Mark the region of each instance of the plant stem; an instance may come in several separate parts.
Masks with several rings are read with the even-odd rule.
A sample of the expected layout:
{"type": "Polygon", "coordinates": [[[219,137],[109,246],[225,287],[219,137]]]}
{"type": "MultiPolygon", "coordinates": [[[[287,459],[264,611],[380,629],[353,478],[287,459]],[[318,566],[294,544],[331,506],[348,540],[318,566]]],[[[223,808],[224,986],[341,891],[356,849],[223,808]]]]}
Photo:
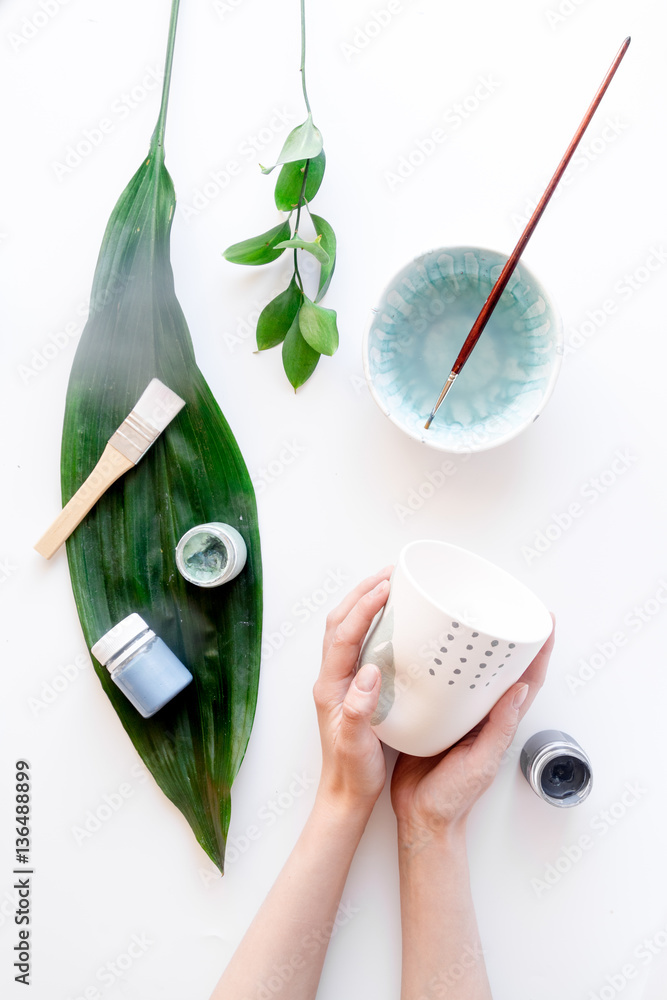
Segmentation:
{"type": "Polygon", "coordinates": [[[301,292],[305,295],[302,278],[301,277],[298,266],[297,254],[297,250],[295,248],[294,253],[294,274],[300,288],[301,292]]]}
{"type": "MultiPolygon", "coordinates": [[[[305,104],[309,116],[312,116],[310,105],[307,92],[305,71],[306,49],[305,1],[306,0],[300,0],[301,38],[301,56],[300,71],[302,78],[302,87],[305,104]]],[[[295,224],[294,237],[297,237],[301,211],[303,204],[310,160],[307,159],[304,170],[304,175],[297,206],[297,214],[295,224]]],[[[298,266],[297,250],[295,248],[294,253],[294,273],[303,294],[305,294],[301,277],[298,266]]]]}
{"type": "Polygon", "coordinates": [[[164,134],[170,86],[176,30],[180,0],[172,0],[171,12],[162,93],[159,116],[152,139],[151,144],[155,143],[159,147],[163,149],[164,141],[164,134]]]}
{"type": "Polygon", "coordinates": [[[302,77],[302,86],[304,99],[308,114],[312,114],[308,98],[306,86],[305,66],[306,50],[306,38],[305,15],[305,0],[300,0],[301,22],[301,61],[300,70],[302,77]]]}
{"type": "Polygon", "coordinates": [[[304,204],[306,204],[305,199],[305,192],[307,181],[310,159],[307,159],[305,165],[304,170],[304,174],[298,201],[297,206],[297,212],[294,231],[294,237],[298,236],[298,227],[299,229],[301,211],[304,204]]]}
{"type": "MultiPolygon", "coordinates": [[[[297,212],[293,237],[296,238],[298,234],[298,229],[300,221],[301,210],[304,204],[308,205],[305,199],[305,192],[307,181],[310,158],[305,162],[304,175],[297,205],[297,212]]],[[[297,250],[295,247],[294,254],[294,273],[303,294],[305,294],[301,277],[298,266],[297,250]]]]}
{"type": "MultiPolygon", "coordinates": [[[[305,71],[306,49],[305,1],[300,0],[301,36],[301,56],[300,71],[302,78],[302,87],[304,99],[308,115],[312,117],[312,114],[307,92],[305,71]]],[[[297,212],[293,237],[297,238],[302,207],[305,203],[305,194],[310,158],[305,163],[304,175],[297,205],[297,212]]],[[[305,294],[301,277],[298,266],[297,248],[294,252],[294,273],[303,294],[305,294]]]]}

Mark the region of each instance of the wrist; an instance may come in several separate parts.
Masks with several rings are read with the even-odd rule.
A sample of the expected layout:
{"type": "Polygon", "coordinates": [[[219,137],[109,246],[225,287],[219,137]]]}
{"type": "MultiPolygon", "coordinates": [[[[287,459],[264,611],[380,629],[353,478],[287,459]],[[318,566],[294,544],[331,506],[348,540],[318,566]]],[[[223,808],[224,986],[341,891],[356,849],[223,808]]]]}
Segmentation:
{"type": "Polygon", "coordinates": [[[320,814],[335,824],[340,824],[347,829],[358,829],[363,832],[379,795],[369,796],[352,795],[341,789],[333,788],[321,781],[316,794],[313,812],[320,814]]]}
{"type": "Polygon", "coordinates": [[[429,855],[436,853],[443,856],[466,855],[466,817],[460,817],[453,821],[436,820],[424,821],[417,817],[399,817],[397,819],[397,828],[399,859],[411,859],[423,854],[429,855]]]}

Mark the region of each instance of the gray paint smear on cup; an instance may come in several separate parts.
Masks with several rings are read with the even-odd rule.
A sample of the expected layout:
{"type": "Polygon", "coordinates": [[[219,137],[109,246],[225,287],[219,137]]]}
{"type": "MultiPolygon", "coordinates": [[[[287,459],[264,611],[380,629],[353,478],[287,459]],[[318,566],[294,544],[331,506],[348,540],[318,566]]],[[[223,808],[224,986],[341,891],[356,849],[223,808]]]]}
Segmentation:
{"type": "Polygon", "coordinates": [[[385,609],[382,616],[371,637],[371,645],[364,651],[363,662],[376,664],[381,672],[381,687],[378,705],[371,719],[371,725],[377,725],[386,718],[394,702],[395,694],[394,686],[395,674],[394,652],[392,642],[394,626],[394,611],[393,606],[385,609]]]}

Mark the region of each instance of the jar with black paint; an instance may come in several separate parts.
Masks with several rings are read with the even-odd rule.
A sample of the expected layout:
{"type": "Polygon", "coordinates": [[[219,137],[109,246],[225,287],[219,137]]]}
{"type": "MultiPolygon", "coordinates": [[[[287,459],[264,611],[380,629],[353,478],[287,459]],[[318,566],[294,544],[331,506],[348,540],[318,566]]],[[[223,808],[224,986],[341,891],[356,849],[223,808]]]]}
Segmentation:
{"type": "Polygon", "coordinates": [[[576,741],[565,732],[557,730],[546,730],[533,735],[522,748],[520,759],[521,769],[526,779],[537,794],[551,805],[562,808],[574,806],[584,801],[592,789],[592,772],[591,763],[586,753],[576,741]]]}

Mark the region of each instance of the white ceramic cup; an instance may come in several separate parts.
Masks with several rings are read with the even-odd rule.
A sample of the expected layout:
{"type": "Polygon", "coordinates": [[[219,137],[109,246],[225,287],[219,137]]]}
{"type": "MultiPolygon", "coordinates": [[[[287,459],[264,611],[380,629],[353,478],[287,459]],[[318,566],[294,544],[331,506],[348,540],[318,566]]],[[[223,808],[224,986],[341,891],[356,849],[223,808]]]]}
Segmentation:
{"type": "Polygon", "coordinates": [[[431,756],[451,746],[484,718],[503,693],[517,681],[552,632],[552,620],[546,607],[524,584],[490,562],[462,548],[441,541],[425,540],[411,542],[401,551],[391,579],[390,595],[381,616],[369,633],[358,663],[376,662],[382,673],[381,699],[372,720],[377,735],[390,746],[416,756],[431,756]]]}

